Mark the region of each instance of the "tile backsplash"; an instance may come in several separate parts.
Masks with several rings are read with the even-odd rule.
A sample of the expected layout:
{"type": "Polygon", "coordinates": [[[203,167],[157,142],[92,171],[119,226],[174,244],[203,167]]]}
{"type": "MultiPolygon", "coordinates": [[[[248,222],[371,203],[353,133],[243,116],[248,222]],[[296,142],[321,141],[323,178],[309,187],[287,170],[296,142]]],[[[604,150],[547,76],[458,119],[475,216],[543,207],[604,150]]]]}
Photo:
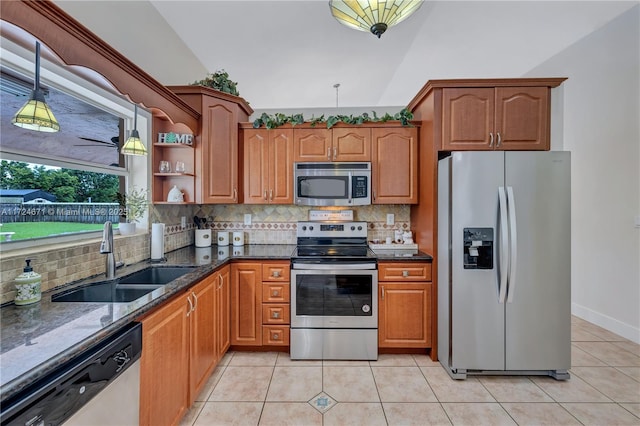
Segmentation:
{"type": "MultiPolygon", "coordinates": [[[[166,253],[195,243],[195,232],[194,215],[208,219],[206,227],[212,229],[216,238],[217,231],[245,231],[245,244],[296,244],[296,225],[298,221],[308,220],[309,209],[322,209],[287,205],[155,205],[150,208],[149,215],[150,223],[166,223],[165,244],[166,253]],[[251,214],[251,225],[244,225],[245,214],[251,214]],[[186,226],[182,228],[181,217],[186,217],[186,226]]],[[[74,244],[58,244],[0,253],[0,303],[11,302],[15,296],[14,278],[21,273],[26,258],[33,259],[34,270],[42,275],[42,292],[79,280],[104,273],[105,267],[105,257],[99,253],[100,240],[96,239],[74,244]]],[[[395,229],[410,230],[410,205],[373,205],[353,208],[355,220],[369,222],[368,240],[392,238],[395,229]],[[387,214],[394,214],[395,225],[386,225],[387,214]]],[[[118,236],[115,240],[117,260],[123,260],[127,263],[138,262],[150,258],[150,233],[127,236],[118,236]]]]}

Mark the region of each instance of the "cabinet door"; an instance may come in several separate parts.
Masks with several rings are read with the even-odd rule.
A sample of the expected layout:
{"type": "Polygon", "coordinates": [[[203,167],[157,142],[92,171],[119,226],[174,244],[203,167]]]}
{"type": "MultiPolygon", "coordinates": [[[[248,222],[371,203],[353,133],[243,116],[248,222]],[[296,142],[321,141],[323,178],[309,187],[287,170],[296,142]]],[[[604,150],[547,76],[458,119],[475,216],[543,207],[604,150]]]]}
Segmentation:
{"type": "Polygon", "coordinates": [[[186,295],[182,295],[147,316],[141,321],[143,325],[143,347],[141,359],[140,404],[140,425],[172,425],[178,423],[189,406],[189,319],[187,315],[189,308],[186,295]]]}
{"type": "Polygon", "coordinates": [[[417,164],[418,151],[417,128],[372,128],[372,204],[414,204],[418,202],[418,175],[417,164]]]}
{"type": "Polygon", "coordinates": [[[498,87],[496,91],[496,148],[506,150],[550,150],[549,101],[549,87],[498,87]]]}
{"type": "Polygon", "coordinates": [[[315,128],[313,129],[294,129],[293,135],[294,137],[294,162],[322,162],[331,161],[332,134],[330,129],[321,129],[315,128]]]}
{"type": "Polygon", "coordinates": [[[190,402],[193,402],[206,383],[217,362],[216,337],[214,330],[214,325],[216,320],[215,299],[216,293],[217,273],[209,276],[189,290],[194,309],[189,313],[191,330],[190,335],[190,402]]]}
{"type": "Polygon", "coordinates": [[[230,306],[230,268],[227,264],[217,275],[218,278],[216,296],[216,330],[217,358],[218,362],[222,358],[229,348],[230,344],[230,316],[229,312],[230,306]]]}
{"type": "Polygon", "coordinates": [[[259,263],[238,263],[231,265],[232,284],[231,289],[231,345],[237,345],[260,346],[262,342],[262,279],[261,275],[262,265],[259,263]]]}
{"type": "Polygon", "coordinates": [[[269,180],[268,189],[269,203],[278,204],[293,204],[293,129],[275,129],[269,131],[269,147],[268,172],[269,180]]]}
{"type": "Polygon", "coordinates": [[[461,150],[491,150],[495,145],[496,136],[494,132],[495,102],[494,98],[495,94],[494,88],[443,88],[442,145],[441,149],[446,151],[461,150]],[[492,134],[495,141],[492,146],[492,134]]]}
{"type": "Polygon", "coordinates": [[[394,347],[409,348],[413,347],[420,348],[431,347],[431,283],[394,283],[384,282],[379,284],[379,347],[394,348],[394,347]]]}
{"type": "Polygon", "coordinates": [[[355,128],[336,128],[332,129],[332,161],[371,161],[371,128],[353,127],[355,128]]]}
{"type": "Polygon", "coordinates": [[[238,202],[238,151],[237,106],[229,102],[217,101],[204,105],[202,116],[203,128],[201,169],[202,173],[202,204],[214,204],[218,203],[229,204],[238,202]]]}
{"type": "Polygon", "coordinates": [[[265,129],[244,129],[243,134],[243,199],[245,204],[268,204],[269,187],[268,176],[269,170],[268,166],[269,154],[269,131],[265,129]]]}

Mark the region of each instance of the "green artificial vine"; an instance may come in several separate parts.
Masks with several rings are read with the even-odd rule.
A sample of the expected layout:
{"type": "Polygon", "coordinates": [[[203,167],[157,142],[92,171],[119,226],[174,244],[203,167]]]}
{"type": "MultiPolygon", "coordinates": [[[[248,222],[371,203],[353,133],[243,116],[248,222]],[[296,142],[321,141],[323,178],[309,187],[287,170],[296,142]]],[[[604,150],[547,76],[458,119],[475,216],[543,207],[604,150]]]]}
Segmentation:
{"type": "Polygon", "coordinates": [[[270,130],[286,124],[296,125],[308,122],[312,127],[325,122],[327,129],[330,129],[336,124],[340,122],[353,125],[360,125],[369,122],[375,122],[400,121],[403,126],[411,126],[410,120],[413,120],[413,114],[405,108],[393,115],[386,113],[379,118],[374,110],[371,116],[366,112],[358,116],[348,115],[332,115],[325,118],[324,114],[319,117],[313,117],[309,120],[305,120],[302,114],[287,115],[280,113],[272,115],[264,113],[258,118],[253,121],[253,128],[259,128],[263,126],[270,130]]]}
{"type": "Polygon", "coordinates": [[[240,96],[237,87],[237,83],[229,79],[229,74],[224,70],[219,70],[214,73],[208,74],[205,79],[194,82],[192,85],[199,85],[212,88],[219,91],[231,94],[236,96],[240,96]]]}

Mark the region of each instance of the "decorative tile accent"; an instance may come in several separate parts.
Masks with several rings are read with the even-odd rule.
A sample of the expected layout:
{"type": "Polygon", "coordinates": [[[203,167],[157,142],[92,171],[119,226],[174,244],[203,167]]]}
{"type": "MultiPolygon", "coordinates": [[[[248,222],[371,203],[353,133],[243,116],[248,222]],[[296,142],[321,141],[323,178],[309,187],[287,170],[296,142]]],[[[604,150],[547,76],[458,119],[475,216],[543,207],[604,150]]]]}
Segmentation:
{"type": "Polygon", "coordinates": [[[309,404],[321,413],[324,413],[334,406],[337,402],[330,397],[330,396],[323,392],[322,392],[316,396],[311,400],[310,399],[309,404]]]}

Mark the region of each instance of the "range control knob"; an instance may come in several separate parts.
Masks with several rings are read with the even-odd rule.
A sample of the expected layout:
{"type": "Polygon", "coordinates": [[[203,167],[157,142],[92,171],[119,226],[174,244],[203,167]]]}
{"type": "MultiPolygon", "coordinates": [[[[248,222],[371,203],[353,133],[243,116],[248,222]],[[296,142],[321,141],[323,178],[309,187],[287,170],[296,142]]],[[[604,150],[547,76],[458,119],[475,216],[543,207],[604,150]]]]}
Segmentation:
{"type": "Polygon", "coordinates": [[[371,309],[369,305],[366,304],[362,306],[362,310],[365,314],[366,313],[370,312],[370,308],[371,309]]]}
{"type": "Polygon", "coordinates": [[[313,231],[314,227],[313,226],[309,226],[309,230],[312,231],[313,231]]]}
{"type": "Polygon", "coordinates": [[[362,230],[362,226],[358,226],[357,230],[358,229],[360,232],[362,230]]]}
{"type": "Polygon", "coordinates": [[[307,227],[306,226],[302,226],[302,230],[305,231],[306,231],[307,227]]]}
{"type": "Polygon", "coordinates": [[[351,230],[354,231],[355,230],[355,226],[351,226],[351,230]]]}

